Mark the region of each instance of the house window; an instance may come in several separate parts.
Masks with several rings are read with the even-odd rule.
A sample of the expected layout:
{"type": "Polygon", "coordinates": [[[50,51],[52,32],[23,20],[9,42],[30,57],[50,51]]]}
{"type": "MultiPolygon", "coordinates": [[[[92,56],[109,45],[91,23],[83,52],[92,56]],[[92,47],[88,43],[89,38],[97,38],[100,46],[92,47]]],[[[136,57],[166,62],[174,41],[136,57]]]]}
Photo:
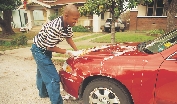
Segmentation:
{"type": "Polygon", "coordinates": [[[147,10],[147,16],[152,16],[153,14],[153,8],[154,2],[153,2],[149,4],[147,10]]]}
{"type": "Polygon", "coordinates": [[[147,16],[152,16],[153,14],[153,8],[148,8],[148,11],[147,16]]]}
{"type": "Polygon", "coordinates": [[[166,14],[165,12],[164,14],[164,6],[163,1],[159,0],[156,0],[154,1],[148,5],[147,6],[147,16],[162,16],[166,14]]]}
{"type": "Polygon", "coordinates": [[[25,23],[26,25],[28,22],[28,18],[27,13],[24,13],[25,23]]]}
{"type": "Polygon", "coordinates": [[[159,0],[157,2],[156,12],[156,16],[163,16],[163,10],[164,6],[163,1],[159,0]]]}
{"type": "Polygon", "coordinates": [[[156,11],[156,16],[162,16],[163,14],[163,8],[157,8],[156,11]]]}

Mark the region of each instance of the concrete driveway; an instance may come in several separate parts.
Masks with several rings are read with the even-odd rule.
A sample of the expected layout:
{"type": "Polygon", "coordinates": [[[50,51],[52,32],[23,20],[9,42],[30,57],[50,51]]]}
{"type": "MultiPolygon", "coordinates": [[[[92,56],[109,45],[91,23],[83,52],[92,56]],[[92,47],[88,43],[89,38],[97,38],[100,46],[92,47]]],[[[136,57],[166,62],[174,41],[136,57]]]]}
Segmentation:
{"type": "MultiPolygon", "coordinates": [[[[12,50],[0,51],[0,89],[0,103],[3,104],[50,104],[50,102],[49,98],[39,98],[38,93],[36,86],[36,65],[31,53],[30,48],[31,47],[27,47],[25,48],[21,48],[12,50]]],[[[76,44],[77,46],[82,45],[91,45],[96,46],[100,45],[104,45],[107,43],[93,43],[89,41],[91,40],[81,40],[83,41],[76,42],[76,44]]],[[[82,104],[82,101],[73,100],[69,99],[64,101],[64,104],[82,104]]],[[[58,45],[59,47],[67,49],[70,49],[70,47],[67,43],[66,40],[58,45]]],[[[65,91],[61,88],[61,92],[62,96],[68,97],[65,91]]],[[[56,65],[56,68],[60,70],[60,66],[56,65]]],[[[32,42],[31,40],[27,42],[32,42]]],[[[60,57],[56,57],[54,58],[58,58],[60,57]]]]}

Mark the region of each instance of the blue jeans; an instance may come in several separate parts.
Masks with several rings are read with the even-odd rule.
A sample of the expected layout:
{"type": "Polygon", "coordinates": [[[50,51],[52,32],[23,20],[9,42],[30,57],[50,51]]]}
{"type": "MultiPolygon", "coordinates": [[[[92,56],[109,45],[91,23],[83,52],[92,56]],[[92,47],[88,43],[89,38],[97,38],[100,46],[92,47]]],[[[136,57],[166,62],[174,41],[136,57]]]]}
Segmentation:
{"type": "Polygon", "coordinates": [[[36,81],[37,87],[39,91],[39,95],[41,98],[48,97],[50,98],[51,104],[63,104],[63,100],[60,94],[60,79],[54,64],[53,63],[51,59],[52,57],[52,52],[50,51],[45,50],[38,47],[34,44],[33,43],[31,50],[33,56],[36,62],[37,66],[37,74],[36,81]]]}

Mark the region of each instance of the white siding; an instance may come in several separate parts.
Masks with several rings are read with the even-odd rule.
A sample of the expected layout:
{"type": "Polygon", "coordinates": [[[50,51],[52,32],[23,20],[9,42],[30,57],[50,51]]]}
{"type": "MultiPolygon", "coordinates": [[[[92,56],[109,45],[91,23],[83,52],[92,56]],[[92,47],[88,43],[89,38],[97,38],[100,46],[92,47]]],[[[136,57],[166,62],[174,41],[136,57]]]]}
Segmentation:
{"type": "Polygon", "coordinates": [[[101,28],[100,30],[101,24],[101,16],[99,16],[95,14],[93,16],[93,32],[100,32],[101,28]]]}
{"type": "Polygon", "coordinates": [[[21,10],[16,10],[12,11],[13,21],[14,25],[15,23],[15,28],[19,28],[25,25],[25,20],[24,16],[25,10],[19,9],[21,10]]]}
{"type": "Polygon", "coordinates": [[[41,10],[34,10],[33,12],[34,20],[44,20],[43,11],[41,10]]]}
{"type": "Polygon", "coordinates": [[[140,5],[138,7],[138,16],[145,16],[146,14],[146,6],[140,5]]]}

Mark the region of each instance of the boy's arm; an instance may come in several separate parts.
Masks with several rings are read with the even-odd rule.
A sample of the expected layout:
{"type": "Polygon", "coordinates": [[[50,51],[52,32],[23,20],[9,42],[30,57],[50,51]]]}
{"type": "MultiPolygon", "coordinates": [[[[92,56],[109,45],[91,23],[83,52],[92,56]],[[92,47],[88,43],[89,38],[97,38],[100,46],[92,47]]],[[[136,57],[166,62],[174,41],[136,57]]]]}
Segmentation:
{"type": "Polygon", "coordinates": [[[75,50],[73,51],[77,51],[78,50],[74,42],[71,37],[70,38],[66,38],[67,43],[75,50]]]}

